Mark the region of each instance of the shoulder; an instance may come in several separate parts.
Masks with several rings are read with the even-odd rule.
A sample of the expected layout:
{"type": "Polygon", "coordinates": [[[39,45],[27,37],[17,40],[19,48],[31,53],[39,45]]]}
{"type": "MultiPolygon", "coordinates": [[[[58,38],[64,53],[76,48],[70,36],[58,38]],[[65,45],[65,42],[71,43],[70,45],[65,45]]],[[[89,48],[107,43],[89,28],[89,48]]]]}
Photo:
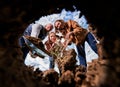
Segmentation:
{"type": "Polygon", "coordinates": [[[68,20],[67,23],[70,24],[76,24],[78,22],[74,20],[68,20]]]}
{"type": "Polygon", "coordinates": [[[77,22],[75,20],[71,20],[71,19],[66,22],[77,22]]]}
{"type": "Polygon", "coordinates": [[[32,24],[32,29],[40,29],[44,26],[43,25],[36,23],[37,24],[32,24]]]}
{"type": "Polygon", "coordinates": [[[75,21],[73,20],[68,20],[67,22],[68,26],[75,26],[79,24],[75,21]]]}
{"type": "Polygon", "coordinates": [[[50,42],[48,40],[43,44],[48,45],[50,42]]]}

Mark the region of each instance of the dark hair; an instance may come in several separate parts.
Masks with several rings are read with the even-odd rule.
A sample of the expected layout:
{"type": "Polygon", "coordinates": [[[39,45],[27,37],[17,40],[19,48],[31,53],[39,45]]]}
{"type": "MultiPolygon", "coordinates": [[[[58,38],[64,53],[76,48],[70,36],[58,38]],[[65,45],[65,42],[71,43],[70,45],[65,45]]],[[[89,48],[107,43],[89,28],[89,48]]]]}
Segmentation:
{"type": "Polygon", "coordinates": [[[54,26],[56,22],[61,22],[61,25],[59,29],[55,26],[55,32],[59,32],[57,31],[65,29],[64,30],[68,27],[68,26],[66,22],[62,19],[59,19],[55,21],[54,24],[54,26]]]}
{"type": "Polygon", "coordinates": [[[91,29],[94,30],[96,29],[95,25],[94,25],[90,23],[89,26],[93,28],[91,29]]]}

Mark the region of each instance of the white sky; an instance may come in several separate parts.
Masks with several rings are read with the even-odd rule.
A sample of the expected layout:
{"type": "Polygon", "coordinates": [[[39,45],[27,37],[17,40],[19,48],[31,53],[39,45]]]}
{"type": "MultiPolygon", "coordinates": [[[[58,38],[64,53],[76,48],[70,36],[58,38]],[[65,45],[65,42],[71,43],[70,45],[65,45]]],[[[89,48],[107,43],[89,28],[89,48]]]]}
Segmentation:
{"type": "MultiPolygon", "coordinates": [[[[61,12],[62,13],[57,14],[53,14],[45,16],[40,17],[39,19],[35,21],[35,23],[39,23],[43,25],[47,24],[48,23],[52,23],[53,24],[55,20],[60,19],[64,19],[66,21],[70,19],[77,21],[83,28],[87,29],[88,26],[87,21],[84,16],[84,14],[80,19],[79,16],[81,12],[77,10],[73,11],[74,12],[70,11],[66,11],[64,8],[61,12]]],[[[98,55],[94,53],[94,52],[89,46],[87,42],[85,42],[85,49],[87,62],[91,62],[92,60],[93,59],[99,58],[98,57],[98,55]]],[[[35,65],[34,66],[35,68],[40,67],[43,71],[46,70],[45,68],[39,65],[40,61],[40,58],[36,58],[36,60],[32,59],[28,59],[24,61],[27,62],[29,64],[35,65]]],[[[44,62],[48,63],[48,60],[46,59],[41,61],[44,61],[42,62],[40,63],[42,64],[44,62]]],[[[46,66],[47,69],[49,67],[43,64],[45,66],[46,66]]],[[[58,71],[56,67],[55,66],[56,71],[58,71]]]]}

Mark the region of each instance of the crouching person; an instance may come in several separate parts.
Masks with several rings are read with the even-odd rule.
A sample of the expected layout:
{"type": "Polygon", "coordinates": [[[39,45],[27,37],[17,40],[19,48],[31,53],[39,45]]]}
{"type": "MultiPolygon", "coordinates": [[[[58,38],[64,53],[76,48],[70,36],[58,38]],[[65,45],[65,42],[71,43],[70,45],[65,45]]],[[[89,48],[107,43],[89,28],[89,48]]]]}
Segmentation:
{"type": "Polygon", "coordinates": [[[64,20],[58,19],[60,20],[56,20],[54,24],[55,28],[55,31],[58,32],[63,33],[61,34],[65,37],[69,37],[69,39],[67,39],[67,43],[66,46],[70,43],[68,42],[72,42],[71,41],[76,44],[76,47],[77,49],[80,62],[80,65],[82,65],[86,67],[87,67],[86,57],[85,50],[85,45],[84,47],[85,41],[87,41],[93,51],[97,54],[97,47],[96,43],[97,43],[93,35],[89,32],[88,31],[88,30],[81,27],[77,22],[73,20],[68,20],[66,23],[64,20]]]}

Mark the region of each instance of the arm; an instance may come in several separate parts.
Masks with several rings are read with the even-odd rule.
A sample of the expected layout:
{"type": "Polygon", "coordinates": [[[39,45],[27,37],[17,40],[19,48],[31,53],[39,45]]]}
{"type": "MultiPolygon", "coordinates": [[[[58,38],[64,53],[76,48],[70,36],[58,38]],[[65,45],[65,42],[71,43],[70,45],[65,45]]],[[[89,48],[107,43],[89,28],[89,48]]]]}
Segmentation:
{"type": "Polygon", "coordinates": [[[73,20],[70,20],[66,23],[68,23],[70,33],[72,31],[74,33],[82,31],[84,29],[78,24],[79,23],[73,20]]]}
{"type": "Polygon", "coordinates": [[[30,36],[35,37],[37,37],[37,39],[39,35],[42,28],[42,25],[38,24],[33,24],[32,27],[32,31],[30,36]]]}
{"type": "Polygon", "coordinates": [[[73,42],[74,37],[74,33],[72,32],[71,32],[67,33],[67,35],[65,36],[64,49],[72,42],[73,42]]]}

